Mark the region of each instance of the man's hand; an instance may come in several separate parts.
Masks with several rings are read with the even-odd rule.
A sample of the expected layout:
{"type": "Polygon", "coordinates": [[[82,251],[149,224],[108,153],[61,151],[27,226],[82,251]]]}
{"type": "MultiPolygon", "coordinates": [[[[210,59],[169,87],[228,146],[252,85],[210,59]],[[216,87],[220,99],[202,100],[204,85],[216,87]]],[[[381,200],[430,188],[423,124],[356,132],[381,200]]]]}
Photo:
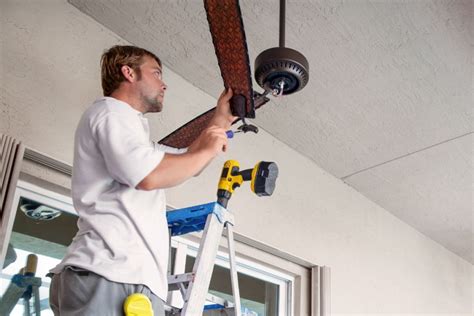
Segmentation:
{"type": "Polygon", "coordinates": [[[229,102],[233,94],[232,90],[230,88],[223,91],[219,97],[214,115],[210,122],[209,126],[216,125],[226,130],[230,129],[231,125],[238,117],[232,115],[229,102]]]}
{"type": "Polygon", "coordinates": [[[213,158],[221,152],[226,150],[227,140],[226,129],[216,125],[212,125],[207,127],[189,147],[187,151],[192,153],[202,151],[206,152],[213,158]]]}

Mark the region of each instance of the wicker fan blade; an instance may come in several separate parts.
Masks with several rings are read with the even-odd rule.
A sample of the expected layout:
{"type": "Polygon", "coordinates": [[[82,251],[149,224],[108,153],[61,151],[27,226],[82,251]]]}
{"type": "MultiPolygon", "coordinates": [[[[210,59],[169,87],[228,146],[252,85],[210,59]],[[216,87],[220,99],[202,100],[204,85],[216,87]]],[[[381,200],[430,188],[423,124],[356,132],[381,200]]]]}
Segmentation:
{"type": "Polygon", "coordinates": [[[246,40],[240,8],[238,0],[204,0],[205,7],[213,42],[225,88],[231,87],[234,93],[234,97],[231,101],[231,106],[233,114],[240,117],[255,118],[255,112],[253,100],[252,80],[246,40]],[[237,102],[239,96],[242,102],[237,102]]]}
{"type": "Polygon", "coordinates": [[[214,113],[215,108],[212,109],[198,116],[177,129],[167,136],[159,141],[159,143],[170,147],[179,148],[187,148],[199,135],[207,126],[214,113]]]}
{"type": "MultiPolygon", "coordinates": [[[[255,108],[259,107],[269,100],[265,98],[261,98],[254,103],[251,74],[246,40],[240,8],[238,0],[204,0],[205,7],[213,42],[225,88],[232,88],[234,95],[230,102],[233,115],[243,118],[255,118],[255,108]]],[[[181,148],[188,147],[197,137],[207,125],[214,112],[213,108],[187,123],[163,139],[158,143],[177,148],[181,148]]]]}
{"type": "MultiPolygon", "coordinates": [[[[159,143],[168,146],[176,148],[185,148],[189,146],[199,135],[206,127],[209,121],[212,117],[214,113],[215,108],[213,108],[200,115],[188,122],[159,141],[159,143]]],[[[269,99],[265,97],[258,97],[255,101],[255,108],[258,109],[259,108],[269,101],[269,99]]]]}

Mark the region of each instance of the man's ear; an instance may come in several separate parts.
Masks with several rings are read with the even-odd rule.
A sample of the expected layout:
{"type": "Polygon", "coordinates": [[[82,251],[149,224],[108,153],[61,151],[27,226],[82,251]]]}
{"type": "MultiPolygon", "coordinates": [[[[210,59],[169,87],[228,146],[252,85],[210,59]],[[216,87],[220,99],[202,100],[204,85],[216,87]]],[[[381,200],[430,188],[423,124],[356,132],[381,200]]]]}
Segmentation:
{"type": "Polygon", "coordinates": [[[136,79],[136,74],[134,70],[130,67],[126,65],[124,65],[121,67],[121,71],[125,79],[130,82],[134,82],[136,79]]]}

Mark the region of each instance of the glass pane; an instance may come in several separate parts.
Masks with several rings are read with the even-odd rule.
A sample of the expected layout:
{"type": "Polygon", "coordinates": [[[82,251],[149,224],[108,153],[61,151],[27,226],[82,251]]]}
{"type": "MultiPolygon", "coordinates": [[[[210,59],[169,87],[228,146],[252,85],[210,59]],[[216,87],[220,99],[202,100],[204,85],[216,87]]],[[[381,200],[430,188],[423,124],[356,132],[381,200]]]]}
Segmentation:
{"type": "MultiPolygon", "coordinates": [[[[278,316],[279,285],[250,276],[238,272],[238,278],[242,310],[243,315],[260,316],[278,316]]],[[[212,294],[233,302],[231,282],[229,269],[216,265],[215,264],[211,280],[209,291],[212,294]]],[[[185,272],[192,272],[195,258],[187,255],[185,272]]]]}
{"type": "MultiPolygon", "coordinates": [[[[14,275],[18,274],[20,270],[25,267],[28,254],[35,254],[38,258],[38,262],[35,277],[41,278],[41,286],[39,289],[39,295],[41,310],[41,315],[54,315],[49,308],[49,294],[50,278],[46,277],[47,272],[58,263],[64,255],[67,247],[71,242],[77,230],[77,216],[54,208],[46,205],[39,204],[34,201],[22,197],[19,203],[9,244],[9,249],[1,275],[0,282],[0,296],[4,295],[14,275]]],[[[19,298],[17,301],[15,306],[10,315],[24,316],[24,299],[19,298]]],[[[34,296],[29,300],[30,306],[33,306],[34,300],[34,296]]],[[[34,314],[34,308],[30,308],[30,314],[34,314]]],[[[12,304],[16,303],[13,299],[12,304]]]]}

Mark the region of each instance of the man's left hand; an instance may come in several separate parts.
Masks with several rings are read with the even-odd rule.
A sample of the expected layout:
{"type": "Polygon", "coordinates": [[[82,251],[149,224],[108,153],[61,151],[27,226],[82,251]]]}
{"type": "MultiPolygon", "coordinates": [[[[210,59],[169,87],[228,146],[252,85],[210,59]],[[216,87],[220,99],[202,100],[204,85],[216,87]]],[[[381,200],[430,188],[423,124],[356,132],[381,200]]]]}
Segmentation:
{"type": "Polygon", "coordinates": [[[227,130],[231,127],[232,122],[234,122],[238,117],[232,115],[229,102],[233,94],[232,89],[228,89],[223,91],[219,97],[214,115],[211,121],[210,125],[216,125],[221,127],[227,130]]]}

